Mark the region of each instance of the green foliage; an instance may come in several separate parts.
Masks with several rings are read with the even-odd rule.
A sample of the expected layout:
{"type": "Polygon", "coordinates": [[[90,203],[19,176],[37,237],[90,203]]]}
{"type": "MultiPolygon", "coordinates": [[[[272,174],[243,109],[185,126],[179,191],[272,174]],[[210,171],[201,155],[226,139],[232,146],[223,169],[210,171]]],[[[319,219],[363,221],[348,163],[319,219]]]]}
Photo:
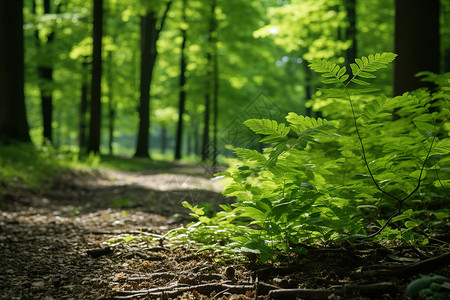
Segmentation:
{"type": "Polygon", "coordinates": [[[406,290],[406,294],[412,296],[420,296],[424,299],[447,299],[449,293],[441,288],[443,283],[449,283],[449,278],[444,276],[438,275],[433,276],[421,276],[421,278],[414,280],[408,285],[406,290]]]}
{"type": "Polygon", "coordinates": [[[323,97],[332,101],[346,101],[354,122],[310,118],[289,112],[285,123],[264,119],[249,119],[244,124],[263,138],[259,141],[267,145],[261,153],[253,149],[235,148],[236,159],[231,159],[229,169],[217,175],[229,179],[223,194],[238,199],[232,206],[222,206],[223,210],[212,217],[206,216],[202,208],[184,203],[192,212],[191,216],[197,221],[182,229],[171,232],[167,236],[207,244],[205,248],[253,260],[274,261],[304,253],[306,244],[328,243],[344,239],[352,241],[378,230],[376,240],[396,240],[420,246],[429,244],[429,235],[443,229],[448,223],[449,211],[445,204],[450,186],[448,170],[450,143],[443,125],[448,117],[448,98],[443,90],[434,93],[424,90],[415,91],[393,98],[366,94],[375,91],[367,80],[374,77],[373,72],[386,67],[397,55],[390,53],[383,53],[357,59],[349,68],[324,60],[313,62],[309,67],[325,76],[325,83],[339,85],[335,88],[323,89],[323,97]]]}
{"type": "Polygon", "coordinates": [[[3,182],[10,186],[19,186],[23,184],[27,185],[31,187],[39,188],[50,181],[51,177],[61,170],[67,168],[68,163],[63,159],[64,155],[59,155],[51,146],[45,146],[40,149],[36,149],[32,144],[16,144],[0,147],[0,182],[3,182]]]}

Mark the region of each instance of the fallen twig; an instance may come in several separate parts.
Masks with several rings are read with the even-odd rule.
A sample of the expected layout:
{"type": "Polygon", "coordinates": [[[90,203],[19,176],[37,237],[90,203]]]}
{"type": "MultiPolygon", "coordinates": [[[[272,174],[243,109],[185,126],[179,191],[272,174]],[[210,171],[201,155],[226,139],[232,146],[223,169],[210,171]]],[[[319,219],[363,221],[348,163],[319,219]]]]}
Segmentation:
{"type": "MultiPolygon", "coordinates": [[[[234,294],[244,294],[248,291],[251,291],[255,289],[255,285],[234,285],[222,283],[210,283],[204,284],[190,286],[178,285],[176,287],[172,286],[142,290],[128,291],[116,291],[117,296],[116,296],[111,299],[131,299],[142,296],[153,298],[161,297],[161,293],[173,298],[178,296],[186,292],[191,292],[196,291],[201,294],[210,296],[214,292],[218,293],[227,292],[234,294]]],[[[263,283],[259,283],[258,288],[260,295],[267,295],[271,290],[278,289],[278,287],[263,283]]]]}
{"type": "Polygon", "coordinates": [[[378,276],[412,276],[422,272],[425,272],[437,269],[441,267],[447,266],[450,262],[450,252],[448,252],[443,254],[436,257],[430,258],[419,262],[401,266],[396,268],[382,269],[352,272],[351,278],[364,278],[378,276]]]}
{"type": "Polygon", "coordinates": [[[336,286],[330,289],[283,289],[273,290],[269,292],[269,299],[287,299],[293,297],[297,297],[309,299],[328,299],[330,295],[334,294],[337,295],[347,295],[355,293],[374,293],[385,292],[391,290],[395,287],[394,283],[388,282],[382,282],[373,284],[359,285],[349,284],[340,286],[336,286]]]}

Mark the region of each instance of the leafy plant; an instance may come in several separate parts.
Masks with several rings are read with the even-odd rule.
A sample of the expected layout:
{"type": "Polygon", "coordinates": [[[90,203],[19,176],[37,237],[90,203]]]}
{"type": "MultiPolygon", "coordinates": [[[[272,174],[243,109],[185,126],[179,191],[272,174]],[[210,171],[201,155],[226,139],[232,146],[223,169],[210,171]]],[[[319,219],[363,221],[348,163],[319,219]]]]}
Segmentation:
{"type": "MultiPolygon", "coordinates": [[[[449,161],[450,142],[448,138],[438,138],[438,134],[442,129],[449,114],[448,96],[443,89],[433,94],[423,89],[392,98],[368,94],[376,91],[367,80],[375,77],[374,72],[389,65],[397,56],[392,53],[383,53],[360,58],[350,65],[351,73],[347,72],[347,68],[325,60],[313,62],[310,66],[314,71],[321,73],[326,84],[337,84],[335,88],[319,89],[324,98],[348,104],[353,120],[353,125],[349,125],[345,120],[328,120],[289,113],[286,117],[286,124],[266,119],[250,119],[243,123],[255,133],[264,137],[260,141],[268,146],[261,153],[253,149],[233,148],[237,158],[230,160],[230,168],[217,175],[228,178],[229,183],[222,194],[238,199],[232,206],[221,206],[224,210],[209,218],[201,208],[184,203],[192,212],[191,216],[198,221],[168,234],[169,238],[181,238],[209,245],[202,249],[212,249],[230,254],[264,261],[288,258],[306,252],[305,244],[326,243],[345,239],[368,238],[376,237],[426,244],[426,236],[434,230],[423,218],[418,209],[445,202],[446,188],[450,183],[447,179],[441,180],[438,175],[441,171],[448,178],[448,170],[440,167],[449,161]],[[368,234],[364,228],[366,223],[371,223],[368,234]],[[391,212],[390,218],[382,218],[391,212]],[[390,228],[391,222],[398,228],[390,228]],[[406,214],[401,214],[406,207],[406,214]]],[[[448,222],[448,211],[442,210],[446,217],[441,223],[448,222]]]]}
{"type": "Polygon", "coordinates": [[[411,282],[407,287],[406,294],[413,296],[419,296],[423,299],[447,299],[448,293],[442,290],[442,285],[449,282],[449,278],[444,276],[438,275],[432,276],[423,276],[411,282]]]}

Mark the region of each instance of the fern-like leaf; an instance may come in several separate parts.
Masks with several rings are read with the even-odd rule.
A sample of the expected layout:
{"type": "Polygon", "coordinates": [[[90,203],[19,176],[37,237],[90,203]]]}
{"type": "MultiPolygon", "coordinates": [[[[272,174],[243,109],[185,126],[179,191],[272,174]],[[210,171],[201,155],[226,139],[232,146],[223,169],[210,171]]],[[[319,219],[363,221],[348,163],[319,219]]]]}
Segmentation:
{"type": "Polygon", "coordinates": [[[291,112],[286,118],[286,119],[291,125],[296,134],[300,134],[302,132],[309,130],[309,131],[314,130],[319,131],[326,132],[330,130],[335,129],[335,126],[331,123],[324,119],[318,118],[317,119],[306,116],[299,115],[291,112]]]}
{"type": "Polygon", "coordinates": [[[386,52],[381,54],[380,53],[374,54],[376,55],[371,54],[367,57],[363,56],[360,60],[359,58],[355,59],[355,63],[349,64],[352,71],[353,77],[350,81],[356,84],[361,85],[369,85],[369,83],[363,80],[355,78],[358,77],[367,79],[376,78],[376,76],[370,73],[376,71],[382,68],[386,68],[388,64],[394,60],[397,55],[389,52],[386,52]]]}
{"type": "Polygon", "coordinates": [[[332,63],[324,59],[325,60],[319,60],[312,62],[309,66],[311,69],[319,73],[323,73],[321,77],[329,78],[322,81],[324,83],[328,84],[344,82],[350,77],[346,72],[347,71],[345,66],[342,67],[334,63],[332,63]]]}
{"type": "Polygon", "coordinates": [[[272,135],[280,137],[284,137],[285,136],[289,133],[290,129],[289,127],[286,127],[284,123],[282,123],[278,124],[275,120],[263,119],[250,119],[246,121],[245,120],[244,124],[257,134],[268,135],[272,135]]]}
{"type": "Polygon", "coordinates": [[[256,161],[262,164],[266,164],[267,160],[266,159],[262,154],[255,150],[253,150],[242,148],[234,148],[233,150],[235,154],[244,160],[252,161],[256,161]]]}

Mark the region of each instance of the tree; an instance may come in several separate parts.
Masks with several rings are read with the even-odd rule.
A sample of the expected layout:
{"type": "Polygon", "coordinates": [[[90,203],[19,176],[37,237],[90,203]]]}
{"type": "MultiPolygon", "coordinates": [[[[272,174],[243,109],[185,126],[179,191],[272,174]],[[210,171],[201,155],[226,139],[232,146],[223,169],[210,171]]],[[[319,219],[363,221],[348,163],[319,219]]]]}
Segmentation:
{"type": "Polygon", "coordinates": [[[179,90],[179,103],[177,129],[176,137],[175,154],[175,159],[177,160],[181,159],[181,155],[183,135],[183,118],[185,110],[186,94],[185,88],[186,78],[186,46],[187,34],[186,25],[187,27],[186,8],[187,0],[183,0],[182,13],[182,24],[181,31],[182,41],[180,51],[181,49],[180,67],[179,90]]]}
{"type": "Polygon", "coordinates": [[[356,23],[356,0],[344,0],[344,4],[346,11],[348,23],[349,23],[345,31],[345,38],[351,42],[351,46],[346,50],[346,62],[349,63],[354,61],[357,57],[357,47],[356,30],[357,32],[356,23]]]}
{"type": "MultiPolygon", "coordinates": [[[[211,103],[211,97],[213,100],[213,126],[217,126],[217,94],[214,92],[217,87],[216,74],[215,69],[216,71],[217,60],[215,56],[216,52],[216,36],[217,34],[215,9],[216,11],[216,0],[211,0],[209,25],[208,42],[206,52],[206,60],[205,94],[204,96],[205,102],[204,121],[202,147],[202,161],[205,161],[210,158],[211,150],[213,151],[213,159],[216,159],[216,145],[214,144],[216,137],[214,133],[213,137],[213,145],[210,144],[210,125],[211,103]]],[[[215,128],[213,128],[214,132],[215,133],[215,128]]]]}
{"type": "Polygon", "coordinates": [[[80,151],[84,151],[86,146],[86,116],[88,109],[88,101],[89,69],[90,62],[87,61],[87,56],[82,63],[82,73],[81,96],[79,110],[79,120],[78,139],[78,143],[80,151]]]}
{"type": "Polygon", "coordinates": [[[30,142],[25,106],[24,87],[24,49],[23,26],[23,0],[15,1],[0,1],[0,46],[0,85],[0,143],[8,143],[15,140],[25,142],[30,142]]]}
{"type": "Polygon", "coordinates": [[[135,157],[144,157],[151,158],[148,151],[149,143],[150,115],[150,91],[153,71],[158,52],[156,44],[158,40],[161,30],[163,29],[164,23],[171,5],[173,1],[167,1],[162,17],[158,19],[158,12],[156,7],[150,7],[144,16],[141,16],[141,61],[140,102],[138,111],[139,115],[139,125],[135,157]]]}
{"type": "Polygon", "coordinates": [[[89,136],[87,148],[87,152],[99,153],[100,149],[101,118],[101,86],[102,64],[102,58],[103,14],[103,0],[94,0],[94,7],[93,12],[94,16],[93,41],[92,69],[91,100],[90,113],[91,111],[90,119],[89,136]]]}
{"type": "Polygon", "coordinates": [[[427,85],[414,75],[421,71],[429,71],[439,73],[440,65],[440,50],[439,19],[439,0],[432,0],[428,1],[414,0],[410,1],[404,0],[395,0],[395,52],[398,56],[394,63],[394,96],[400,95],[407,91],[410,91],[427,85]]]}
{"type": "MultiPolygon", "coordinates": [[[[51,142],[53,141],[52,134],[53,95],[53,63],[55,51],[51,48],[54,40],[55,31],[53,29],[47,34],[46,41],[42,42],[39,34],[39,30],[35,29],[35,35],[36,45],[40,55],[40,62],[38,66],[38,83],[41,95],[41,102],[43,126],[43,133],[44,141],[46,140],[51,142]]],[[[45,15],[51,14],[51,9],[50,0],[44,0],[43,5],[45,15]]],[[[34,0],[33,3],[33,11],[36,15],[36,1],[34,0]]],[[[57,4],[56,13],[60,12],[61,3],[57,4]]]]}

